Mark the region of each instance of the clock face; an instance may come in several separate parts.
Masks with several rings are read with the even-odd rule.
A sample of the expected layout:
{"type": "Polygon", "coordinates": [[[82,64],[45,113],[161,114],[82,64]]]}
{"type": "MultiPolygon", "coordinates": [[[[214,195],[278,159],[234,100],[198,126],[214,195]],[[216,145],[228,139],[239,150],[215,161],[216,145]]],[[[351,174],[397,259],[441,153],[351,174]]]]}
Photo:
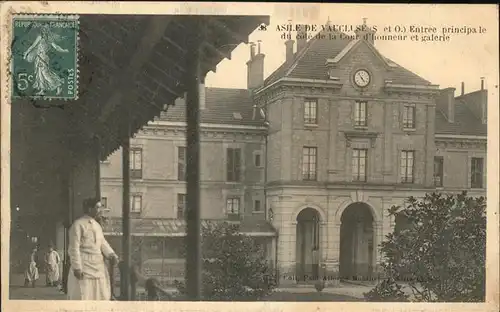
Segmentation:
{"type": "Polygon", "coordinates": [[[357,86],[362,87],[366,87],[370,82],[371,78],[369,72],[365,70],[358,70],[354,75],[354,81],[357,86]]]}

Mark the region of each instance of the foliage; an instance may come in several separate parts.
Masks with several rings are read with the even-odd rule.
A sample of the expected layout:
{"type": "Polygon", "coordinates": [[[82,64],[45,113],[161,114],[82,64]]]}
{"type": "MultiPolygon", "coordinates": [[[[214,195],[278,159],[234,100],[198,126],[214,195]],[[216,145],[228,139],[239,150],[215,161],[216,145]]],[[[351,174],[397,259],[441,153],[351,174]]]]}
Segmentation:
{"type": "Polygon", "coordinates": [[[368,292],[363,294],[367,301],[384,302],[408,302],[409,296],[402,291],[402,286],[397,284],[392,278],[389,278],[384,280],[380,283],[374,288],[368,292]]]}
{"type": "MultiPolygon", "coordinates": [[[[202,245],[203,255],[202,290],[202,300],[229,301],[245,301],[261,299],[270,294],[277,284],[273,269],[269,267],[264,255],[263,248],[251,237],[243,235],[239,232],[238,226],[226,223],[212,225],[211,227],[203,228],[202,245]]],[[[177,282],[178,291],[183,295],[187,292],[183,283],[177,282]]]]}
{"type": "MultiPolygon", "coordinates": [[[[457,195],[428,194],[421,200],[410,197],[404,207],[393,206],[388,213],[399,220],[393,233],[388,234],[385,241],[381,245],[381,250],[385,257],[383,267],[387,275],[399,281],[407,280],[416,301],[455,302],[480,302],[485,300],[486,215],[485,197],[472,198],[465,192],[457,195]],[[401,220],[404,220],[405,227],[400,228],[401,220]]],[[[384,298],[388,296],[385,292],[393,288],[388,282],[375,289],[380,290],[379,297],[384,298]]],[[[393,293],[396,297],[398,293],[396,288],[393,293]]]]}

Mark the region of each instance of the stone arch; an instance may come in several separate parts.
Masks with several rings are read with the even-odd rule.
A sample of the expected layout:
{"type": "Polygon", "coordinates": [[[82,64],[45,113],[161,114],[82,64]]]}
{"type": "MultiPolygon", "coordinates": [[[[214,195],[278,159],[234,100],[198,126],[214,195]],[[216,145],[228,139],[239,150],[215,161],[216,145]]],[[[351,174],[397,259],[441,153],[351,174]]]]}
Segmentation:
{"type": "Polygon", "coordinates": [[[297,218],[301,212],[305,209],[310,208],[316,210],[320,217],[320,222],[326,222],[327,220],[326,214],[325,213],[323,209],[317,205],[313,204],[304,204],[296,208],[292,216],[291,215],[292,222],[297,222],[297,218]]]}
{"type": "Polygon", "coordinates": [[[381,221],[382,218],[372,204],[368,201],[353,201],[352,199],[348,199],[342,203],[337,210],[335,214],[335,220],[336,224],[340,224],[341,222],[342,215],[347,208],[353,204],[362,204],[366,205],[369,209],[372,215],[373,219],[373,221],[377,223],[381,221]]]}

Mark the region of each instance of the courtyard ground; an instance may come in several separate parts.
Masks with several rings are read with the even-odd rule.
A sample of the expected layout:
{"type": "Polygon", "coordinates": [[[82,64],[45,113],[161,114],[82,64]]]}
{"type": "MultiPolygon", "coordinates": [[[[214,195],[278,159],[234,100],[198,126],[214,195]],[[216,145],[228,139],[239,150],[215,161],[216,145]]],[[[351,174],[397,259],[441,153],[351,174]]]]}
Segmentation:
{"type": "MultiPolygon", "coordinates": [[[[363,301],[363,293],[369,291],[372,287],[365,285],[358,285],[343,283],[339,287],[331,288],[325,288],[322,292],[318,292],[311,286],[297,286],[286,288],[279,288],[272,294],[263,300],[270,301],[336,301],[340,302],[349,301],[363,301]]],[[[36,288],[27,287],[23,287],[23,277],[21,273],[11,276],[9,291],[9,296],[11,300],[66,300],[65,294],[56,287],[47,287],[44,285],[45,275],[41,274],[36,288]]],[[[174,291],[172,288],[166,291],[174,291]]]]}

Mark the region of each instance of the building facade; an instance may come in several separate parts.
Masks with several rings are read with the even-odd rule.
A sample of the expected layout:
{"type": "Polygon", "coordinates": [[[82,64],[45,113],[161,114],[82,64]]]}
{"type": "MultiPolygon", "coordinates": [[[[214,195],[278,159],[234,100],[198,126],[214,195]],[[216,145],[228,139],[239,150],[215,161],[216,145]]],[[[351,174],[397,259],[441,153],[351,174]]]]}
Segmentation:
{"type": "MultiPolygon", "coordinates": [[[[487,89],[466,93],[464,84],[458,97],[453,88],[442,89],[381,55],[374,46],[370,29],[366,26],[347,41],[346,36],[328,28],[306,42],[307,35],[301,34],[298,40],[285,42],[286,60],[276,71],[263,80],[264,55],[252,45],[248,64],[248,89],[202,88],[201,113],[202,122],[201,171],[202,192],[201,205],[203,219],[239,221],[245,232],[261,238],[271,262],[277,264],[283,284],[302,281],[318,274],[322,266],[331,277],[351,278],[368,277],[377,272],[381,257],[378,245],[396,224],[386,211],[393,205],[402,205],[409,196],[420,197],[435,190],[454,193],[468,190],[471,195],[484,196],[486,192],[486,151],[487,89]]],[[[137,224],[134,235],[172,237],[181,236],[185,190],[184,173],[185,147],[184,103],[179,99],[175,107],[143,129],[133,140],[131,156],[131,206],[139,223],[151,222],[150,228],[142,230],[137,224]]],[[[112,217],[119,217],[121,209],[121,158],[119,150],[101,165],[102,192],[112,217]]]]}

